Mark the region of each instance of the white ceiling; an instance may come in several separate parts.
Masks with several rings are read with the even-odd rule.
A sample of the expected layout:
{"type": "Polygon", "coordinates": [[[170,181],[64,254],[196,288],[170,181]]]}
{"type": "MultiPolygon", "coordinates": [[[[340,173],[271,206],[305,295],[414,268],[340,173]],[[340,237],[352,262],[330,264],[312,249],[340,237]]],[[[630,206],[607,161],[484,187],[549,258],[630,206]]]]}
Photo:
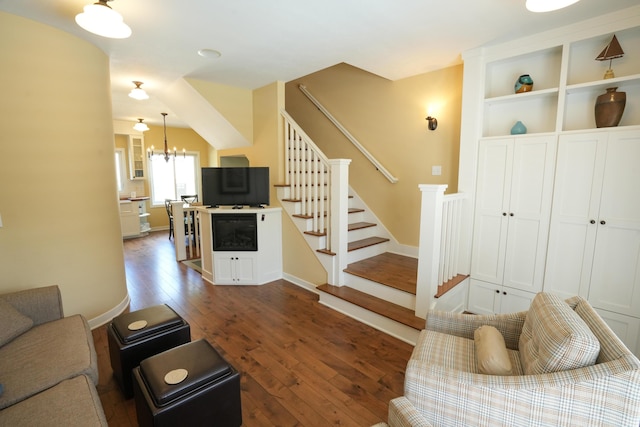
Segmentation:
{"type": "Polygon", "coordinates": [[[189,77],[253,90],[278,80],[286,82],[339,63],[344,62],[392,80],[408,77],[461,63],[461,53],[467,49],[529,35],[637,5],[639,0],[583,0],[563,10],[539,14],[530,13],[525,8],[525,0],[234,0],[114,0],[109,3],[112,8],[121,13],[133,32],[131,38],[120,40],[108,39],[86,32],[75,24],[74,18],[90,0],[0,0],[0,10],[32,19],[61,29],[97,45],[110,56],[114,119],[135,122],[138,116],[150,124],[162,124],[161,112],[168,112],[167,125],[184,126],[184,122],[153,95],[181,77],[189,77]],[[151,98],[146,101],[136,101],[126,96],[133,86],[132,80],[142,81],[151,98]],[[216,59],[203,58],[196,53],[203,48],[218,50],[223,55],[216,59]]]}

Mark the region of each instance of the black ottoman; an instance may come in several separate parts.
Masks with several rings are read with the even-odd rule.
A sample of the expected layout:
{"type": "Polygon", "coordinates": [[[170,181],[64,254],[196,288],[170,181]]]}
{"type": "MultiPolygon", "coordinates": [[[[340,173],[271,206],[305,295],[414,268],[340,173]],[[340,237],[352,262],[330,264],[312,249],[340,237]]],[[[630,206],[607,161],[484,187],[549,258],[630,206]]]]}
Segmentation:
{"type": "Polygon", "coordinates": [[[167,305],[159,305],[132,312],[122,314],[114,318],[107,328],[107,332],[111,366],[115,377],[127,399],[133,396],[132,378],[131,374],[134,367],[138,366],[141,360],[190,341],[190,325],[167,305]]]}
{"type": "Polygon", "coordinates": [[[135,402],[139,427],[199,426],[238,427],[242,424],[240,389],[240,375],[230,364],[226,362],[206,340],[197,340],[145,359],[133,370],[135,402]]]}

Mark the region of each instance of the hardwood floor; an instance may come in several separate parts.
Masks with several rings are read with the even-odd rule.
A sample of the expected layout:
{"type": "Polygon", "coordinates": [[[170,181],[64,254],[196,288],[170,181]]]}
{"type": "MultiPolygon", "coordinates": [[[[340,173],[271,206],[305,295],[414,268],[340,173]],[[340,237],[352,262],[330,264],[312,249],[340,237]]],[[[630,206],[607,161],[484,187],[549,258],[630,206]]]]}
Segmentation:
{"type": "MultiPolygon", "coordinates": [[[[407,344],[319,304],[317,295],[282,280],[259,286],[213,286],[202,280],[199,273],[175,261],[173,245],[167,238],[167,232],[155,232],[147,237],[124,241],[126,271],[131,310],[167,303],[190,323],[192,339],[206,338],[241,374],[243,426],[369,426],[387,419],[388,401],[403,394],[404,371],[413,347],[407,344]]],[[[112,376],[108,353],[106,326],[93,330],[98,358],[100,378],[98,390],[110,427],[137,426],[134,401],[124,399],[112,376]]]]}

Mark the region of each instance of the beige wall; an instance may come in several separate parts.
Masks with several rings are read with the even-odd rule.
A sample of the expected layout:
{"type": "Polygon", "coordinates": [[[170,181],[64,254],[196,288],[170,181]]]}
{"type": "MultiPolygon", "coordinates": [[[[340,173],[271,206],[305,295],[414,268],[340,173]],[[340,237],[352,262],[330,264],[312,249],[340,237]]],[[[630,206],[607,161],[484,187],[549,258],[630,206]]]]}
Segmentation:
{"type": "Polygon", "coordinates": [[[124,301],[127,296],[114,165],[114,146],[108,57],[98,48],[69,34],[20,17],[0,12],[0,51],[3,57],[0,72],[0,126],[2,130],[0,164],[0,213],[3,225],[0,231],[0,293],[54,284],[61,288],[65,314],[81,313],[90,319],[102,315],[124,301]]]}
{"type": "MultiPolygon", "coordinates": [[[[279,111],[284,105],[284,85],[281,81],[255,90],[253,94],[253,103],[254,143],[252,147],[229,150],[219,150],[218,155],[227,156],[243,154],[247,156],[251,166],[270,166],[271,200],[271,206],[280,206],[274,185],[283,182],[280,174],[283,168],[281,164],[283,151],[279,115],[279,111]]],[[[282,219],[283,237],[283,268],[284,272],[307,282],[317,285],[326,283],[326,273],[310,248],[287,214],[283,212],[282,219]]]]}
{"type": "Polygon", "coordinates": [[[340,64],[293,81],[286,83],[286,110],[325,153],[330,158],[352,158],[350,169],[350,184],[400,243],[412,246],[418,246],[420,197],[418,184],[449,184],[448,192],[457,192],[457,186],[462,80],[462,65],[392,82],[346,64],[340,64]],[[360,143],[380,161],[399,181],[393,185],[380,173],[369,162],[305,96],[297,87],[302,83],[360,143]],[[429,132],[425,118],[431,105],[439,123],[437,130],[429,132]],[[434,165],[442,166],[442,176],[432,176],[431,171],[434,165]]]}

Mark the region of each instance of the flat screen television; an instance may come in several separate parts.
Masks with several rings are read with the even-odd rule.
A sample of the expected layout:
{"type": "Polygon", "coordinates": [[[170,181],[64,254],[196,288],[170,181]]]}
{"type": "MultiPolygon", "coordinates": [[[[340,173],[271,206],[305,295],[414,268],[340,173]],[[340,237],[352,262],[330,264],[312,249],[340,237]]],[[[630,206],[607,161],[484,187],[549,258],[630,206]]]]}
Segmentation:
{"type": "Polygon", "coordinates": [[[270,204],[269,167],[207,167],[202,169],[202,184],[203,204],[213,207],[228,206],[239,208],[244,206],[259,207],[270,204]]]}

